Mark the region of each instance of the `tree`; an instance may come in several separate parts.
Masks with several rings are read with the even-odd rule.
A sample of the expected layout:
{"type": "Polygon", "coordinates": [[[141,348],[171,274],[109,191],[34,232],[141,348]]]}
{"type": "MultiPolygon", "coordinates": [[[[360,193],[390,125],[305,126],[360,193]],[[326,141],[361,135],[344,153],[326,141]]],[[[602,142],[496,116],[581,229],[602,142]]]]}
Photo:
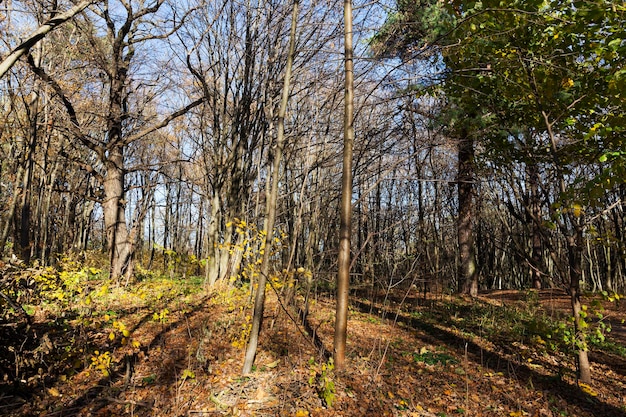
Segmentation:
{"type": "Polygon", "coordinates": [[[270,272],[270,255],[272,251],[274,236],[274,228],[276,217],[280,170],[285,142],[284,134],[285,128],[285,119],[290,92],[290,85],[292,69],[296,45],[296,29],[298,18],[298,0],[295,0],[293,5],[287,58],[282,93],[278,115],[275,151],[273,158],[271,175],[268,179],[270,189],[269,198],[266,203],[265,240],[261,269],[255,299],[251,331],[248,343],[242,372],[244,375],[250,373],[254,362],[263,315],[265,300],[265,288],[270,272]]]}
{"type": "MultiPolygon", "coordinates": [[[[462,68],[483,68],[476,78],[467,80],[457,76],[455,83],[466,88],[481,92],[483,97],[468,97],[467,105],[483,106],[483,118],[499,126],[491,137],[486,137],[485,145],[509,162],[515,160],[515,138],[530,134],[537,139],[537,147],[526,161],[531,175],[538,158],[545,164],[551,164],[558,193],[551,206],[566,208],[554,210],[552,218],[565,238],[567,253],[566,271],[577,340],[579,379],[585,383],[591,380],[585,336],[585,322],[581,306],[582,256],[584,223],[581,214],[580,205],[592,203],[571,178],[576,166],[593,163],[604,150],[605,143],[614,141],[613,126],[599,134],[593,130],[613,120],[613,110],[622,97],[610,93],[623,67],[623,57],[619,57],[621,37],[605,39],[596,32],[622,27],[622,13],[610,2],[582,2],[580,7],[572,8],[568,2],[552,2],[548,7],[543,3],[524,3],[524,10],[500,8],[501,4],[463,2],[465,23],[456,30],[469,36],[458,47],[452,46],[450,52],[469,64],[462,68]],[[597,69],[593,66],[605,57],[607,61],[597,69]]],[[[537,213],[536,203],[529,210],[531,217],[537,213]]],[[[541,219],[533,219],[538,226],[541,219]]],[[[536,227],[534,234],[541,233],[536,227]]]]}
{"type": "Polygon", "coordinates": [[[347,334],[348,304],[348,297],[350,277],[350,259],[352,226],[351,228],[352,212],[352,166],[354,135],[353,117],[354,101],[354,73],[352,33],[352,0],[344,0],[344,7],[345,92],[344,99],[344,122],[343,161],[341,191],[339,241],[335,328],[334,341],[334,362],[337,369],[342,370],[345,366],[345,354],[347,334]]]}
{"type": "Polygon", "coordinates": [[[477,296],[479,287],[474,238],[475,206],[475,145],[481,128],[476,110],[470,106],[465,105],[462,94],[455,94],[456,84],[455,78],[460,71],[463,78],[466,69],[462,57],[447,53],[446,44],[454,41],[452,37],[443,36],[453,28],[457,16],[455,10],[447,10],[439,3],[426,0],[418,2],[399,1],[397,13],[390,15],[385,24],[372,40],[372,48],[375,54],[381,57],[399,56],[409,61],[420,59],[428,60],[434,57],[445,66],[446,76],[443,85],[431,82],[421,87],[424,96],[439,88],[443,90],[447,103],[438,117],[440,122],[445,126],[445,132],[457,142],[457,194],[458,206],[456,226],[458,250],[458,268],[457,273],[458,291],[473,297],[477,296]],[[406,30],[406,25],[410,25],[411,30],[406,30]]]}
{"type": "MultiPolygon", "coordinates": [[[[53,89],[65,108],[69,117],[67,128],[79,143],[91,150],[102,163],[102,172],[91,170],[102,182],[103,192],[102,204],[106,233],[107,248],[110,258],[110,278],[117,281],[123,274],[132,275],[132,259],[134,247],[131,237],[139,231],[130,231],[126,220],[125,177],[128,170],[126,154],[130,145],[143,139],[182,116],[203,102],[203,98],[196,99],[155,121],[154,108],[149,101],[141,102],[144,98],[149,100],[156,96],[149,92],[151,81],[134,78],[133,71],[138,63],[137,56],[149,43],[166,38],[179,29],[184,21],[186,12],[180,18],[176,10],[170,10],[171,15],[158,16],[164,4],[164,0],[159,0],[146,6],[141,2],[111,4],[107,1],[90,13],[85,14],[77,26],[84,36],[82,45],[88,43],[92,49],[90,56],[81,56],[98,72],[104,87],[102,97],[107,98],[103,108],[96,110],[96,117],[100,125],[87,127],[86,121],[91,119],[79,113],[70,94],[60,82],[30,58],[29,63],[32,70],[53,89]],[[148,22],[157,16],[165,21],[161,28],[156,28],[148,22]],[[98,34],[97,27],[106,28],[105,34],[98,34]]],[[[84,89],[92,88],[90,84],[84,83],[84,89]]],[[[160,74],[154,74],[155,81],[160,74]]]]}
{"type": "MultiPolygon", "coordinates": [[[[614,88],[619,84],[623,73],[623,7],[608,1],[581,1],[573,8],[570,2],[526,2],[522,7],[517,3],[457,1],[441,6],[435,4],[422,8],[400,2],[400,13],[390,27],[396,28],[408,23],[417,23],[418,29],[402,36],[390,30],[383,34],[405,48],[425,44],[424,34],[431,34],[431,38],[444,34],[439,40],[442,62],[448,70],[444,82],[443,91],[461,117],[472,114],[477,128],[473,138],[480,138],[481,158],[511,165],[521,162],[528,167],[530,183],[536,182],[535,164],[549,166],[552,184],[559,184],[553,199],[547,203],[552,207],[551,223],[561,232],[567,246],[567,256],[561,269],[571,297],[577,343],[579,377],[584,382],[590,381],[584,317],[581,312],[582,248],[585,225],[581,215],[581,206],[594,203],[589,192],[598,194],[600,181],[576,176],[578,168],[614,158],[614,168],[604,169],[603,180],[621,170],[619,142],[614,133],[623,131],[620,126],[622,97],[614,88]],[[445,33],[439,29],[442,23],[457,21],[445,33]],[[518,151],[523,142],[531,148],[526,157],[518,151]],[[426,14],[428,7],[438,9],[437,13],[426,14]],[[439,23],[433,21],[432,16],[439,17],[439,23]]],[[[536,237],[541,235],[547,245],[546,219],[538,218],[537,191],[530,190],[533,203],[528,204],[526,212],[535,224],[531,258],[537,260],[540,249],[536,237]]],[[[533,284],[538,287],[536,275],[533,284]]]]}

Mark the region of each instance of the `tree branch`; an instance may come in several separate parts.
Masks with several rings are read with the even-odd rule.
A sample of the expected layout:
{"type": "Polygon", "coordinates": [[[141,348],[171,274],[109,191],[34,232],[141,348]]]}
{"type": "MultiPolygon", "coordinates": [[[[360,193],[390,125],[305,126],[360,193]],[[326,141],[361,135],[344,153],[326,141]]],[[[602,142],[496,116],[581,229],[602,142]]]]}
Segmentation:
{"type": "Polygon", "coordinates": [[[46,36],[50,32],[58,26],[69,20],[92,4],[96,2],[96,0],[85,0],[76,5],[64,13],[55,16],[44,23],[23,42],[12,51],[0,64],[0,79],[8,72],[21,56],[28,52],[35,44],[46,36]]]}
{"type": "Polygon", "coordinates": [[[129,136],[123,141],[126,145],[142,138],[168,125],[170,122],[187,113],[192,109],[204,102],[205,98],[203,97],[190,103],[186,106],[172,113],[166,117],[158,123],[145,129],[141,131],[136,134],[129,136]]]}
{"type": "Polygon", "coordinates": [[[70,120],[71,131],[83,144],[96,153],[100,154],[101,149],[86,136],[81,129],[74,107],[65,94],[65,93],[58,83],[46,73],[44,69],[36,65],[31,55],[28,54],[27,61],[33,72],[42,80],[49,85],[50,85],[65,107],[70,120]]]}

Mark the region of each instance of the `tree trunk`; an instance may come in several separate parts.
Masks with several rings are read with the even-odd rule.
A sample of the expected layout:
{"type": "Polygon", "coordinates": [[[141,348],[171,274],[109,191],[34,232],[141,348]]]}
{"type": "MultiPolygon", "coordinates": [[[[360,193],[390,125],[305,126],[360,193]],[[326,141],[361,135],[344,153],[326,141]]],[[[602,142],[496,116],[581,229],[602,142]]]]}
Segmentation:
{"type": "Polygon", "coordinates": [[[543,271],[542,262],[542,256],[541,223],[541,211],[539,189],[539,174],[537,164],[530,162],[527,167],[530,192],[530,211],[528,221],[531,226],[531,266],[530,275],[532,288],[539,290],[542,288],[541,276],[543,271]]]}
{"type": "Polygon", "coordinates": [[[110,259],[110,279],[116,281],[125,274],[129,266],[131,257],[130,244],[128,237],[128,232],[125,215],[124,184],[123,152],[121,147],[116,147],[111,150],[108,158],[105,164],[106,168],[106,172],[104,180],[104,195],[103,210],[107,242],[107,248],[110,259]]]}
{"type": "Polygon", "coordinates": [[[284,145],[284,128],[286,111],[289,97],[289,89],[292,67],[295,51],[297,18],[298,14],[298,0],[295,0],[293,6],[287,62],[285,69],[284,82],[278,117],[276,149],[272,166],[270,195],[266,205],[266,223],[265,246],[254,306],[251,331],[246,351],[242,374],[247,374],[251,372],[255,357],[263,317],[265,296],[265,288],[269,273],[269,264],[273,243],[273,232],[276,215],[276,205],[279,185],[280,167],[284,145]]]}
{"type": "Polygon", "coordinates": [[[570,215],[570,219],[573,225],[573,232],[566,238],[569,263],[569,270],[570,280],[569,287],[576,339],[576,349],[578,353],[577,359],[578,375],[580,382],[588,384],[591,383],[591,373],[588,355],[587,337],[586,336],[584,318],[581,314],[582,310],[580,282],[582,275],[583,230],[578,218],[570,215]]]}
{"type": "Polygon", "coordinates": [[[205,282],[209,287],[213,287],[217,281],[219,276],[219,256],[220,250],[218,246],[219,244],[219,224],[221,223],[220,214],[220,202],[219,195],[215,189],[211,198],[210,208],[209,223],[207,229],[207,258],[205,282]]]}
{"type": "MultiPolygon", "coordinates": [[[[591,383],[591,373],[588,355],[586,335],[583,323],[584,319],[581,315],[582,307],[581,300],[580,281],[582,277],[582,260],[583,226],[579,217],[571,212],[566,215],[571,224],[571,231],[568,232],[567,219],[564,219],[561,228],[566,236],[566,243],[568,256],[569,290],[571,299],[572,313],[574,324],[576,349],[578,353],[577,357],[578,375],[580,381],[584,383],[591,383]]],[[[557,142],[547,112],[541,111],[543,116],[550,141],[550,147],[554,160],[554,164],[558,173],[558,179],[559,189],[561,196],[565,196],[567,191],[563,173],[561,167],[557,158],[558,154],[557,142]]]]}
{"type": "Polygon", "coordinates": [[[474,173],[474,153],[473,140],[467,135],[463,135],[458,147],[458,205],[457,234],[459,250],[459,264],[458,269],[459,289],[461,293],[476,297],[478,294],[478,277],[476,269],[474,241],[473,236],[473,221],[475,210],[473,177],[474,173]]]}
{"type": "Polygon", "coordinates": [[[345,356],[347,333],[348,305],[348,298],[350,274],[351,223],[352,207],[351,203],[352,195],[352,165],[354,134],[353,116],[354,108],[354,77],[352,31],[352,0],[344,0],[344,35],[345,57],[344,135],[343,152],[342,185],[341,193],[339,243],[335,332],[334,337],[334,361],[336,369],[340,371],[345,368],[345,356]]]}

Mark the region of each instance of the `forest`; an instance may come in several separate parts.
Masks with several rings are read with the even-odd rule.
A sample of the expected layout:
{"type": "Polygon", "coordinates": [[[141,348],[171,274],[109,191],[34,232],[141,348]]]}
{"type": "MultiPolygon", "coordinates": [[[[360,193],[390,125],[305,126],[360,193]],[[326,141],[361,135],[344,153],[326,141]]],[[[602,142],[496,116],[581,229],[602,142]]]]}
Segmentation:
{"type": "Polygon", "coordinates": [[[570,416],[626,417],[626,20],[626,4],[618,0],[291,0],[0,0],[0,415],[13,416],[570,416]]]}

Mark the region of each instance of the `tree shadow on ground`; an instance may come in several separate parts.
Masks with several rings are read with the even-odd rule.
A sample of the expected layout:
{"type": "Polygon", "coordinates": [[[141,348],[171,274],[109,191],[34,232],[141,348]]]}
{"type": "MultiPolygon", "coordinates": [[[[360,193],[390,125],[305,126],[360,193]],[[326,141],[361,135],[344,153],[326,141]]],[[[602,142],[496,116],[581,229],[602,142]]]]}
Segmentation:
{"type": "MultiPolygon", "coordinates": [[[[515,363],[515,377],[520,380],[531,381],[536,390],[549,392],[562,398],[570,404],[574,405],[587,412],[591,415],[619,417],[626,417],[626,412],[589,395],[577,386],[570,384],[556,376],[545,375],[536,371],[523,363],[515,363]]],[[[477,344],[470,339],[462,337],[450,331],[443,329],[428,321],[404,315],[398,315],[396,320],[411,328],[422,331],[432,338],[433,343],[442,343],[463,355],[466,351],[469,360],[495,372],[505,371],[510,373],[511,359],[477,344]]],[[[385,314],[389,317],[395,317],[395,312],[384,309],[359,300],[352,300],[352,305],[362,312],[381,315],[385,314]]]]}
{"type": "Polygon", "coordinates": [[[46,386],[51,386],[58,380],[58,376],[69,372],[83,366],[80,356],[79,349],[74,349],[71,340],[82,349],[88,349],[93,346],[92,341],[87,338],[80,328],[75,328],[68,324],[79,317],[77,313],[73,313],[45,321],[17,321],[0,325],[0,376],[0,410],[9,410],[28,402],[39,392],[43,391],[46,386]]]}
{"type": "MultiPolygon", "coordinates": [[[[205,296],[188,310],[181,319],[170,323],[154,336],[150,342],[139,347],[138,351],[131,354],[126,354],[110,371],[110,375],[101,378],[80,396],[69,403],[55,411],[65,416],[82,416],[85,409],[92,413],[97,413],[111,403],[116,403],[126,405],[132,405],[139,414],[147,412],[152,408],[154,401],[139,402],[118,400],[117,396],[127,388],[134,375],[134,367],[144,358],[149,357],[152,349],[162,346],[166,335],[181,327],[189,324],[189,320],[200,313],[205,309],[210,296],[205,296]],[[123,388],[118,388],[121,383],[123,388]]],[[[159,384],[170,385],[178,382],[178,374],[176,370],[182,367],[187,357],[187,352],[179,349],[168,351],[153,380],[159,384]]],[[[152,313],[147,313],[132,327],[133,331],[152,319],[152,313]]]]}

